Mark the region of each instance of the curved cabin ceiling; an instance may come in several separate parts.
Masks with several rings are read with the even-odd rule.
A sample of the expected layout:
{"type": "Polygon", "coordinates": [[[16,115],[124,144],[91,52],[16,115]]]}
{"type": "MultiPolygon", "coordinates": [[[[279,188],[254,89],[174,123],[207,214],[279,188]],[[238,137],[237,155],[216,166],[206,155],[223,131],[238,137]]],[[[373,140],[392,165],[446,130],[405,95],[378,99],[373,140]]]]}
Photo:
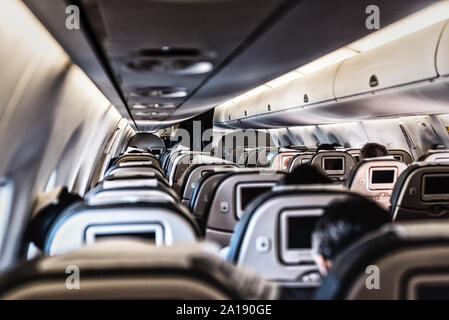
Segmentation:
{"type": "MultiPolygon", "coordinates": [[[[70,2],[79,6],[81,13],[81,30],[69,30],[65,28],[66,0],[23,0],[67,51],[75,63],[79,65],[118,110],[137,129],[143,131],[155,130],[197,115],[332,51],[363,37],[372,32],[365,27],[365,9],[372,1],[348,0],[142,0],[79,0],[70,2]]],[[[385,26],[409,15],[435,2],[430,0],[380,0],[375,3],[381,8],[381,25],[385,26]]]]}

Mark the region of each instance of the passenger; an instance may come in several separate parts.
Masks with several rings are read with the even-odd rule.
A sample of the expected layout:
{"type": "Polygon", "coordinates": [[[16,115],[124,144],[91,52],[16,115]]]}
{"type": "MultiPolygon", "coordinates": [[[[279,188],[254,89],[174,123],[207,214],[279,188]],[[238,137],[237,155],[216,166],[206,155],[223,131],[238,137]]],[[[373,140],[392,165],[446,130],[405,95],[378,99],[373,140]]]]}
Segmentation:
{"type": "Polygon", "coordinates": [[[360,154],[362,159],[379,157],[383,157],[388,156],[388,151],[386,147],[380,144],[376,143],[368,143],[363,146],[363,147],[360,154]]]}
{"type": "Polygon", "coordinates": [[[323,184],[332,183],[332,180],[331,180],[315,166],[308,164],[301,164],[295,168],[280,181],[279,185],[293,185],[316,184],[323,184]]]}
{"type": "Polygon", "coordinates": [[[324,144],[320,144],[317,149],[316,152],[319,152],[324,150],[325,151],[335,151],[336,149],[336,147],[331,144],[326,143],[324,144]]]}
{"type": "Polygon", "coordinates": [[[344,200],[337,200],[330,204],[318,222],[312,234],[312,250],[314,254],[314,258],[322,275],[326,275],[336,258],[346,249],[367,234],[378,229],[382,226],[392,221],[390,214],[375,203],[368,199],[355,197],[344,200]]]}
{"type": "Polygon", "coordinates": [[[26,235],[26,242],[33,243],[40,249],[43,249],[44,245],[43,241],[45,238],[51,225],[61,213],[65,209],[76,202],[83,200],[78,194],[75,194],[68,191],[67,187],[63,187],[55,187],[52,191],[40,194],[37,198],[34,210],[36,213],[32,218],[27,228],[26,235]]]}

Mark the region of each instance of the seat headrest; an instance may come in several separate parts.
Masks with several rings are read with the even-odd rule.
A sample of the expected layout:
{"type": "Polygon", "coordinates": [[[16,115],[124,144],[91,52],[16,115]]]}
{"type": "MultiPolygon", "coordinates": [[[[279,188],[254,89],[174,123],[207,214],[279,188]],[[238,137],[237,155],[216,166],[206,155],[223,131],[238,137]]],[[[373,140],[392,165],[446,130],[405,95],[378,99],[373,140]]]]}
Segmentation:
{"type": "Polygon", "coordinates": [[[324,150],[317,153],[313,157],[310,161],[311,164],[317,167],[330,177],[337,179],[341,181],[346,181],[350,175],[351,171],[355,165],[355,161],[353,157],[347,152],[343,151],[326,151],[324,150]]]}
{"type": "Polygon", "coordinates": [[[343,299],[405,299],[420,298],[419,287],[436,283],[428,275],[437,275],[442,278],[449,279],[449,229],[449,223],[428,223],[412,224],[408,223],[387,225],[379,230],[368,235],[350,247],[336,259],[317,293],[316,298],[320,300],[343,299]],[[379,272],[378,277],[378,288],[371,291],[366,284],[370,281],[369,276],[376,276],[375,272],[379,272]]]}
{"type": "Polygon", "coordinates": [[[392,208],[392,212],[394,220],[408,220],[436,218],[447,218],[449,211],[449,163],[439,162],[416,162],[404,171],[399,178],[396,184],[390,200],[392,208]]]}
{"type": "Polygon", "coordinates": [[[140,228],[145,225],[153,231],[144,233],[152,236],[157,243],[168,245],[182,241],[195,241],[200,235],[199,227],[188,210],[172,200],[164,200],[160,197],[156,199],[138,199],[134,202],[122,202],[118,198],[115,203],[112,196],[107,203],[91,205],[87,202],[77,202],[58,215],[49,228],[44,241],[44,253],[50,255],[61,254],[80,247],[90,242],[96,242],[98,233],[103,239],[103,235],[119,236],[124,233],[129,234],[139,233],[135,227],[132,231],[127,230],[133,226],[140,228]],[[103,229],[113,226],[115,230],[104,231],[103,229]]]}
{"type": "Polygon", "coordinates": [[[216,247],[209,244],[193,244],[168,247],[158,247],[138,241],[104,241],[89,247],[85,247],[59,256],[51,257],[42,257],[25,263],[10,272],[0,279],[0,296],[4,299],[154,299],[275,299],[279,294],[276,286],[247,271],[234,267],[219,258],[216,247]],[[66,290],[67,266],[76,266],[81,272],[81,290],[66,290]]]}

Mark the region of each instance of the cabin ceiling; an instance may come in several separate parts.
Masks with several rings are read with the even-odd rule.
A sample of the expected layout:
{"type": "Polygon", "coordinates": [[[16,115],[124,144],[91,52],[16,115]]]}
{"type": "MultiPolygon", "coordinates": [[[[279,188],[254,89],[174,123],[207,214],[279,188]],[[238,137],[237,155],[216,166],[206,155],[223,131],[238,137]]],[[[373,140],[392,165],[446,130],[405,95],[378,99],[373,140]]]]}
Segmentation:
{"type": "MultiPolygon", "coordinates": [[[[128,119],[137,130],[150,131],[170,125],[206,111],[223,102],[364,36],[371,32],[365,28],[365,8],[373,2],[369,0],[155,0],[80,0],[76,1],[54,0],[23,0],[65,49],[76,63],[80,66],[124,117],[128,119]],[[81,11],[81,30],[68,30],[65,26],[65,7],[70,4],[78,5],[81,11]],[[140,109],[132,107],[140,104],[140,109]]],[[[375,2],[381,9],[381,26],[388,25],[437,1],[431,0],[379,0],[375,2]]]]}

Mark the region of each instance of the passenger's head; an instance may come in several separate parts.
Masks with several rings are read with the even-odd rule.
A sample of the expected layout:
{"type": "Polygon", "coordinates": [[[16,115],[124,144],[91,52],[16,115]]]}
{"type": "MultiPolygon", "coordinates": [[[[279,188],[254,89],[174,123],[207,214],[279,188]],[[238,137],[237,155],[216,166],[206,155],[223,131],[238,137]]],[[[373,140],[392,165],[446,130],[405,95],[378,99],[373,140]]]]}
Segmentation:
{"type": "Polygon", "coordinates": [[[326,143],[324,144],[320,144],[317,149],[317,152],[324,150],[329,151],[335,151],[336,149],[336,147],[331,144],[326,143]]]}
{"type": "Polygon", "coordinates": [[[361,154],[362,158],[371,158],[387,156],[388,155],[388,151],[386,147],[380,144],[376,143],[366,143],[361,150],[361,154]]]}
{"type": "Polygon", "coordinates": [[[343,251],[367,234],[378,229],[385,224],[391,222],[391,215],[374,202],[368,199],[354,196],[344,200],[337,200],[330,204],[318,222],[312,234],[312,245],[316,262],[322,274],[326,275],[333,262],[343,251]]]}
{"type": "Polygon", "coordinates": [[[294,185],[315,184],[320,184],[333,183],[330,179],[316,167],[309,164],[301,164],[293,169],[292,171],[281,180],[280,184],[287,185],[294,185]]]}

